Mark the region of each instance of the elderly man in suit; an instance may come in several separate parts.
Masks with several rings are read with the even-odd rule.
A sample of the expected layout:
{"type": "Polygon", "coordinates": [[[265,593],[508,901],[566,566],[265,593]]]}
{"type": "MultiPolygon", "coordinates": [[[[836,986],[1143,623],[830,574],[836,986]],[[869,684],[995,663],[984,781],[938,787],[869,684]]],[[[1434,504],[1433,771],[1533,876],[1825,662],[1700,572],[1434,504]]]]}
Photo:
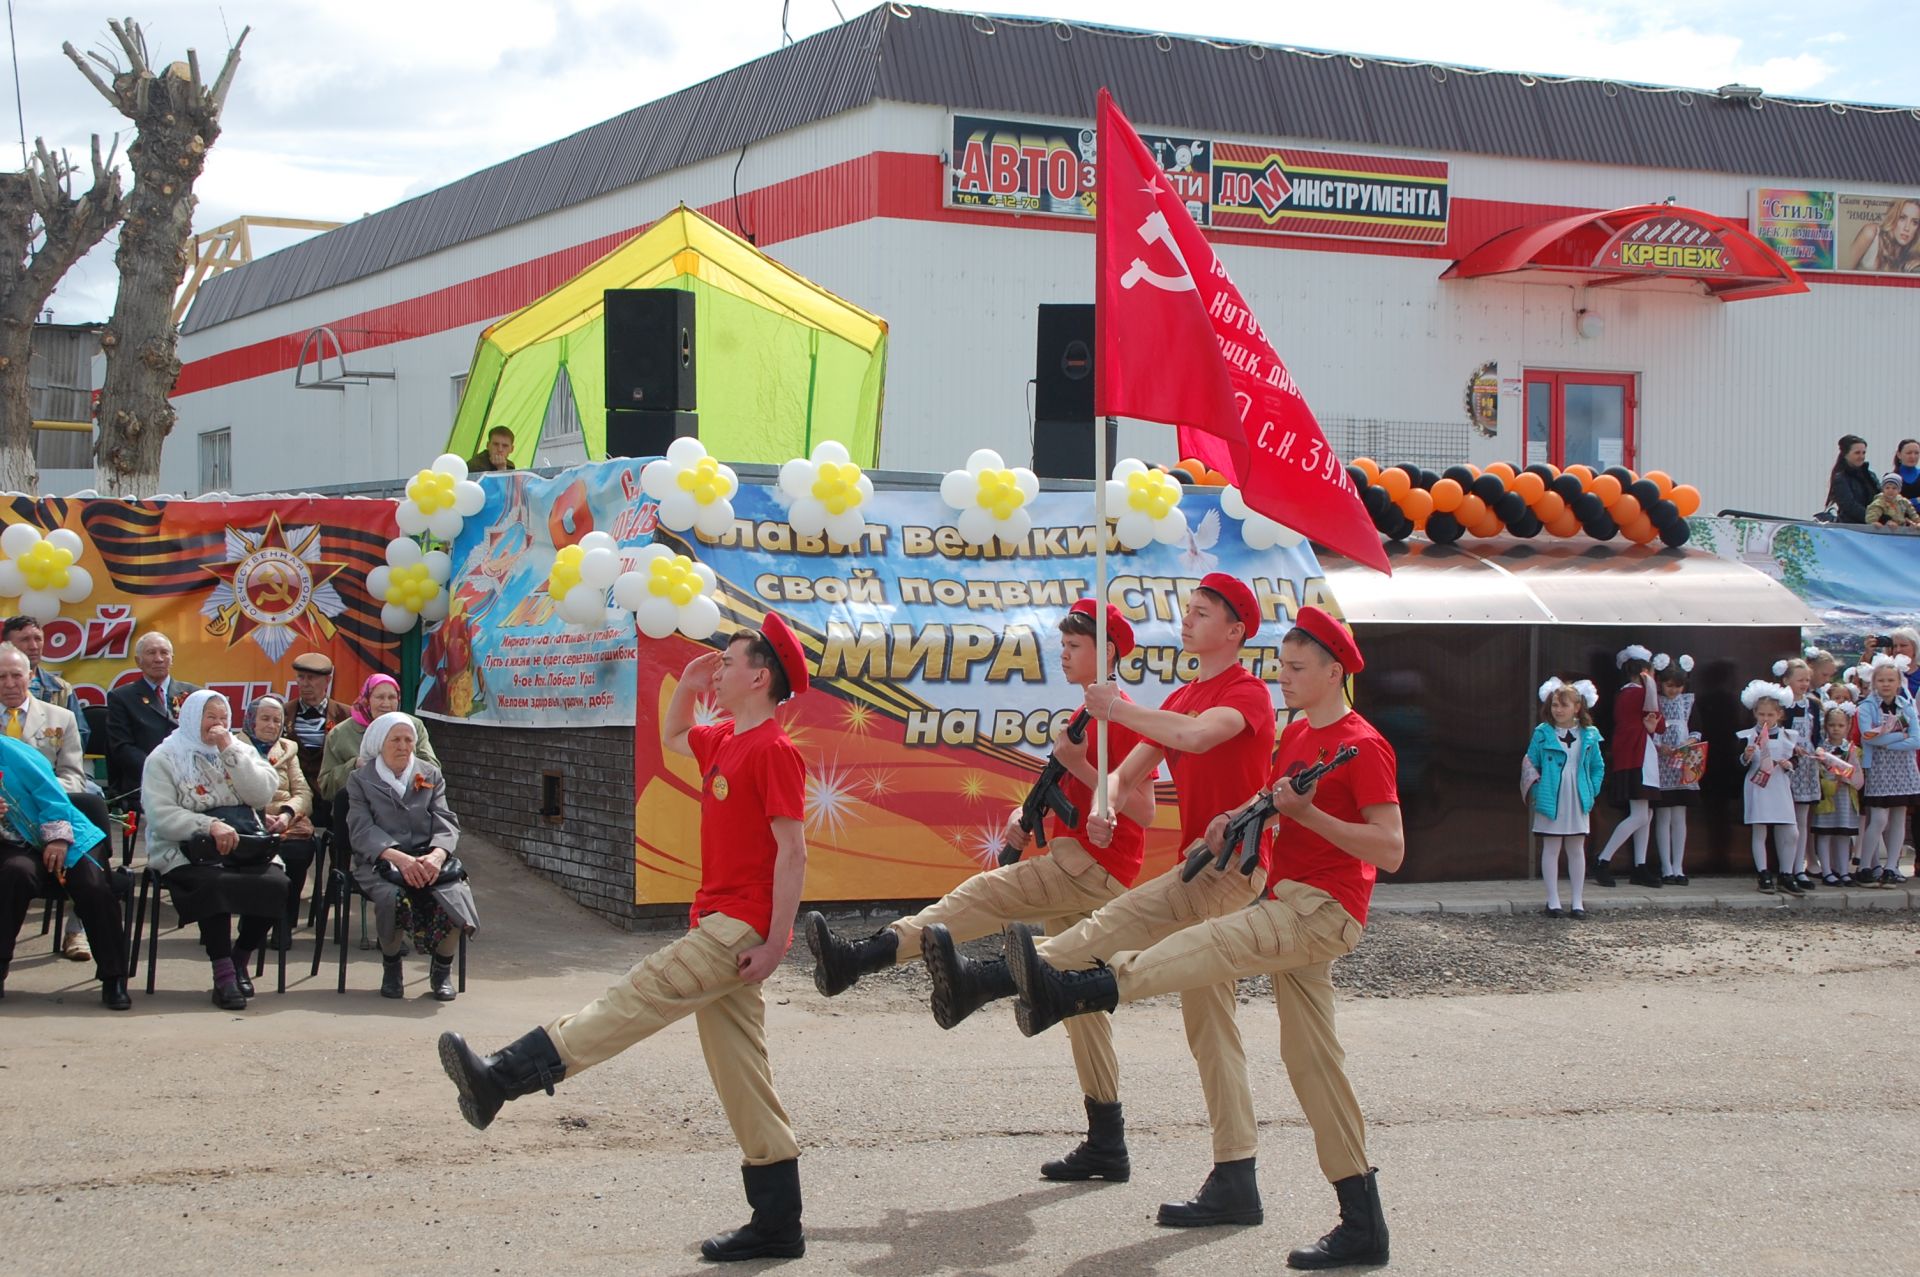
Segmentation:
{"type": "Polygon", "coordinates": [[[199,687],[172,677],[173,647],[167,636],[155,630],[142,634],[135,645],[135,658],[142,678],[114,688],[108,695],[107,753],[111,773],[137,797],[147,755],[175,730],[180,705],[199,687]]]}

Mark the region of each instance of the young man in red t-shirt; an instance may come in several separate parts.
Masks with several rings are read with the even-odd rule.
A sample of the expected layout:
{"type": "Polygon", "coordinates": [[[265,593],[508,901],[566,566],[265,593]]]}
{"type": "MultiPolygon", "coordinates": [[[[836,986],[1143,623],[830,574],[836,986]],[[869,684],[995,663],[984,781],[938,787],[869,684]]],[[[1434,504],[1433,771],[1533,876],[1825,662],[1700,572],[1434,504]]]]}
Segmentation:
{"type": "MultiPolygon", "coordinates": [[[[1130,887],[1142,867],[1145,831],[1156,811],[1150,774],[1128,792],[1115,820],[1095,840],[1049,813],[1047,853],[979,873],[919,913],[898,920],[869,937],[850,941],[833,933],[822,914],[810,911],[805,920],[808,943],[815,957],[815,984],[824,996],[837,996],[865,975],[921,955],[932,981],[932,1011],[941,1028],[952,1028],[985,1002],[1015,992],[1003,959],[975,960],[958,955],[957,943],[996,933],[1011,921],[1040,922],[1055,935],[1075,925],[1130,887]]],[[[1110,1024],[1089,1019],[1069,1026],[1072,1050],[1088,1117],[1088,1137],[1074,1151],[1041,1167],[1046,1179],[1126,1181],[1130,1174],[1110,1024]]],[[[1060,621],[1062,673],[1069,684],[1086,689],[1103,675],[1095,656],[1094,600],[1082,598],[1060,621]]],[[[1059,787],[1085,824],[1092,811],[1093,737],[1090,725],[1084,741],[1076,745],[1062,729],[1055,738],[1054,754],[1068,770],[1059,787]]],[[[1107,605],[1108,669],[1134,647],[1133,630],[1117,608],[1107,605]]],[[[1029,840],[1016,807],[1009,818],[1003,840],[1024,852],[1029,840]]],[[[1121,758],[1139,739],[1123,727],[1110,729],[1109,755],[1121,758]]]]}
{"type": "Polygon", "coordinates": [[[715,1089],[742,1151],[745,1192],[754,1214],[747,1226],[702,1242],[702,1255],[714,1261],[803,1255],[797,1144],[772,1083],[765,1040],[762,984],[789,949],[807,861],[804,834],[805,766],[774,714],[780,702],[809,688],[808,666],[798,639],[778,615],[768,612],[763,630],[735,633],[722,652],[705,652],[686,665],[660,728],[665,747],[694,758],[701,774],[701,883],[693,901],[689,933],[646,958],[591,1005],[529,1033],[491,1056],[480,1057],[454,1032],[440,1036],[442,1065],[458,1087],[460,1111],[472,1125],[485,1129],[506,1101],[533,1093],[613,1056],[688,1014],[694,1017],[715,1089]],[[712,725],[695,725],[696,701],[708,693],[726,718],[712,725]]]}
{"type": "MultiPolygon", "coordinates": [[[[1318,608],[1306,607],[1283,642],[1281,683],[1288,707],[1302,714],[1282,735],[1270,783],[1276,814],[1270,841],[1272,887],[1267,898],[1228,917],[1203,920],[1141,951],[1116,954],[1105,969],[1058,971],[1024,933],[1009,932],[1009,960],[1020,991],[1020,1028],[1031,1036],[1062,1019],[1169,992],[1231,984],[1242,976],[1265,973],[1271,977],[1281,1022],[1281,1058],[1314,1134],[1321,1169],[1336,1189],[1342,1222],[1315,1243],[1292,1251],[1287,1262],[1296,1269],[1386,1263],[1388,1238],[1374,1171],[1367,1163],[1362,1115],[1343,1068],[1344,1054],[1335,1032],[1330,963],[1359,943],[1377,871],[1395,872],[1404,860],[1404,844],[1393,749],[1345,700],[1344,679],[1365,665],[1348,629],[1318,608]],[[1351,745],[1358,756],[1297,795],[1287,778],[1351,745]]],[[[1219,851],[1227,821],[1253,798],[1217,815],[1207,826],[1207,845],[1219,851]]],[[[1202,870],[1201,877],[1239,874],[1232,866],[1202,870]]]]}

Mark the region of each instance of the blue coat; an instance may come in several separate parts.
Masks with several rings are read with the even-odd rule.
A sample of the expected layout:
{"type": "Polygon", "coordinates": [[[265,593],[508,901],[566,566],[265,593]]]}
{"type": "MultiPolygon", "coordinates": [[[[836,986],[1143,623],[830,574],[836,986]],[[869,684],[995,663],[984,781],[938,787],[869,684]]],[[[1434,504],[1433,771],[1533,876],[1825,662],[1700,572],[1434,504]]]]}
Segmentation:
{"type": "MultiPolygon", "coordinates": [[[[1530,805],[1533,811],[1548,820],[1556,820],[1566,754],[1558,739],[1558,733],[1550,722],[1540,722],[1536,727],[1527,751],[1527,758],[1540,776],[1532,792],[1530,805]]],[[[1576,791],[1583,812],[1592,811],[1606,775],[1606,761],[1601,750],[1602,735],[1595,726],[1581,728],[1580,772],[1576,778],[1576,791]]]]}
{"type": "Polygon", "coordinates": [[[1878,696],[1870,694],[1860,705],[1857,718],[1862,737],[1863,765],[1870,769],[1875,765],[1876,758],[1881,751],[1912,751],[1920,748],[1920,715],[1912,698],[1902,693],[1895,701],[1895,715],[1903,721],[1905,733],[1884,744],[1877,744],[1866,739],[1866,731],[1879,726],[1885,714],[1878,696]]]}
{"type": "Polygon", "coordinates": [[[0,734],[0,793],[4,794],[8,809],[0,835],[38,850],[51,839],[47,835],[63,823],[70,827],[71,841],[64,863],[68,868],[78,863],[79,859],[102,841],[105,835],[74,807],[44,755],[27,743],[0,734]]]}

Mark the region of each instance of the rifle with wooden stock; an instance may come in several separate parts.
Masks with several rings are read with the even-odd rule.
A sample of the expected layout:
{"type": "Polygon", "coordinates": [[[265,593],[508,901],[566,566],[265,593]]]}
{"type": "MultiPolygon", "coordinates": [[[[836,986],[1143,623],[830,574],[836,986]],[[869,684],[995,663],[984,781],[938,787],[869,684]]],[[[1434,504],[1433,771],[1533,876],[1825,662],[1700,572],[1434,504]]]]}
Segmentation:
{"type": "MultiPolygon", "coordinates": [[[[1224,871],[1238,852],[1239,871],[1249,877],[1259,865],[1261,839],[1276,810],[1270,791],[1264,792],[1228,822],[1218,857],[1208,847],[1204,839],[1196,841],[1189,849],[1181,875],[1183,882],[1191,882],[1210,861],[1216,861],[1216,868],[1224,871]]],[[[1303,793],[1325,775],[1359,756],[1357,746],[1345,745],[1330,758],[1311,765],[1287,779],[1296,793],[1303,793]]]]}

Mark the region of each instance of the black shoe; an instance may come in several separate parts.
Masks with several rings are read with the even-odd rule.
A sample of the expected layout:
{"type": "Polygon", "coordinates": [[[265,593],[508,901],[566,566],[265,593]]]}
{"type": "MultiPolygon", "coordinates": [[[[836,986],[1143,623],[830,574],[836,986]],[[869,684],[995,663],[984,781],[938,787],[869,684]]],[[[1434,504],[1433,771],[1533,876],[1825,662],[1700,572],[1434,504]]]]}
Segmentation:
{"type": "Polygon", "coordinates": [[[566,1068],[543,1027],[535,1029],[491,1056],[479,1057],[456,1032],[442,1033],[437,1044],[442,1067],[458,1088],[460,1112],[477,1129],[486,1129],[505,1102],[542,1090],[552,1096],[555,1084],[566,1076],[566,1068]]]}
{"type": "Polygon", "coordinates": [[[226,1010],[237,1011],[246,1009],[248,1002],[236,984],[230,982],[216,985],[211,994],[211,999],[216,1006],[226,1010]]]}
{"type": "Polygon", "coordinates": [[[1639,886],[1656,889],[1663,887],[1663,882],[1659,874],[1644,862],[1634,866],[1630,874],[1630,882],[1639,886]]]}
{"type": "Polygon", "coordinates": [[[1297,1269],[1322,1269],[1358,1265],[1386,1265],[1389,1261],[1389,1235],[1377,1187],[1377,1169],[1371,1169],[1364,1175],[1351,1176],[1334,1183],[1340,1206],[1340,1224],[1312,1245],[1294,1249],[1287,1257],[1288,1266],[1297,1269]]]}
{"type": "Polygon", "coordinates": [[[742,1175],[746,1196],[753,1213],[748,1225],[701,1242],[702,1258],[719,1263],[764,1258],[798,1258],[805,1254],[805,1241],[801,1220],[802,1208],[797,1160],[792,1159],[763,1166],[742,1165],[742,1175]]]}
{"type": "Polygon", "coordinates": [[[1879,876],[1879,883],[1883,886],[1897,886],[1902,885],[1907,881],[1906,876],[1891,868],[1882,870],[1879,876]]]}
{"type": "Polygon", "coordinates": [[[1216,1163],[1197,1195],[1183,1203],[1163,1203],[1158,1209],[1157,1224],[1168,1227],[1202,1227],[1226,1224],[1258,1225],[1263,1222],[1263,1211],[1257,1187],[1254,1157],[1235,1161],[1216,1163]]]}
{"type": "Polygon", "coordinates": [[[1688,875],[1682,873],[1675,876],[1675,884],[1681,886],[1687,886],[1690,882],[1688,875]]]}
{"type": "Polygon", "coordinates": [[[1609,861],[1605,859],[1595,859],[1592,866],[1592,876],[1597,885],[1610,888],[1617,885],[1617,880],[1611,870],[1609,861]]]}
{"type": "Polygon", "coordinates": [[[1832,873],[1825,873],[1822,879],[1823,884],[1829,887],[1834,887],[1842,885],[1842,881],[1839,876],[1832,873]]]}
{"type": "Polygon", "coordinates": [[[103,1005],[108,1009],[114,1011],[125,1011],[130,1009],[132,1004],[125,978],[102,980],[101,995],[103,1005]]]}
{"type": "Polygon", "coordinates": [[[832,932],[822,914],[815,911],[807,914],[805,920],[807,943],[815,959],[814,980],[817,989],[823,996],[834,997],[852,987],[862,975],[880,971],[894,964],[898,946],[898,934],[890,928],[883,928],[872,936],[856,941],[843,940],[832,932]]]}
{"type": "Polygon", "coordinates": [[[1816,890],[1819,884],[1817,879],[1803,872],[1794,874],[1794,883],[1804,891],[1816,890]]]}
{"type": "Polygon", "coordinates": [[[951,1029],[981,1007],[992,1001],[1014,995],[1016,989],[1005,959],[976,960],[958,954],[949,930],[941,924],[931,924],[922,932],[922,960],[931,982],[931,1009],[937,1024],[943,1029],[951,1029]]]}
{"type": "Polygon", "coordinates": [[[1681,885],[1682,879],[1680,875],[1674,874],[1662,874],[1661,879],[1662,885],[1681,885]]]}
{"type": "Polygon", "coordinates": [[[1845,887],[1851,887],[1859,885],[1852,873],[1847,873],[1839,876],[1838,881],[1838,885],[1845,887]]]}
{"type": "Polygon", "coordinates": [[[1777,878],[1778,888],[1781,893],[1799,897],[1805,895],[1799,882],[1790,874],[1782,873],[1777,878]]]}
{"type": "Polygon", "coordinates": [[[1569,916],[1570,920],[1575,921],[1583,921],[1587,919],[1587,914],[1584,909],[1576,908],[1570,911],[1569,916]]]}
{"type": "Polygon", "coordinates": [[[403,961],[401,956],[383,956],[383,977],[379,992],[381,997],[398,1000],[404,996],[404,980],[403,961]]]}
{"type": "Polygon", "coordinates": [[[1562,909],[1555,907],[1547,907],[1544,911],[1545,916],[1555,919],[1561,918],[1564,915],[1562,909]]]}
{"type": "Polygon", "coordinates": [[[1043,1163],[1040,1173],[1044,1179],[1056,1181],[1080,1181],[1100,1179],[1116,1183],[1127,1182],[1130,1178],[1130,1161],[1124,1140],[1124,1121],[1121,1102],[1101,1102],[1085,1096],[1084,1102],[1088,1120],[1087,1137],[1065,1157],[1043,1163]]]}
{"type": "Polygon", "coordinates": [[[256,996],[256,991],[246,966],[241,962],[235,962],[235,984],[243,998],[250,1000],[256,996]]]}
{"type": "Polygon", "coordinates": [[[455,1000],[457,996],[452,972],[452,960],[435,956],[430,962],[429,987],[432,996],[436,1001],[449,1002],[455,1000]]]}
{"type": "Polygon", "coordinates": [[[1759,871],[1757,875],[1757,890],[1763,893],[1773,894],[1776,889],[1774,875],[1769,871],[1759,871]]]}
{"type": "Polygon", "coordinates": [[[1017,989],[1016,1022],[1023,1035],[1031,1037],[1070,1016],[1098,1012],[1112,1012],[1118,1005],[1116,977],[1104,964],[1087,971],[1060,971],[1038,958],[1032,932],[1018,923],[1006,927],[1007,964],[1017,989]]]}

